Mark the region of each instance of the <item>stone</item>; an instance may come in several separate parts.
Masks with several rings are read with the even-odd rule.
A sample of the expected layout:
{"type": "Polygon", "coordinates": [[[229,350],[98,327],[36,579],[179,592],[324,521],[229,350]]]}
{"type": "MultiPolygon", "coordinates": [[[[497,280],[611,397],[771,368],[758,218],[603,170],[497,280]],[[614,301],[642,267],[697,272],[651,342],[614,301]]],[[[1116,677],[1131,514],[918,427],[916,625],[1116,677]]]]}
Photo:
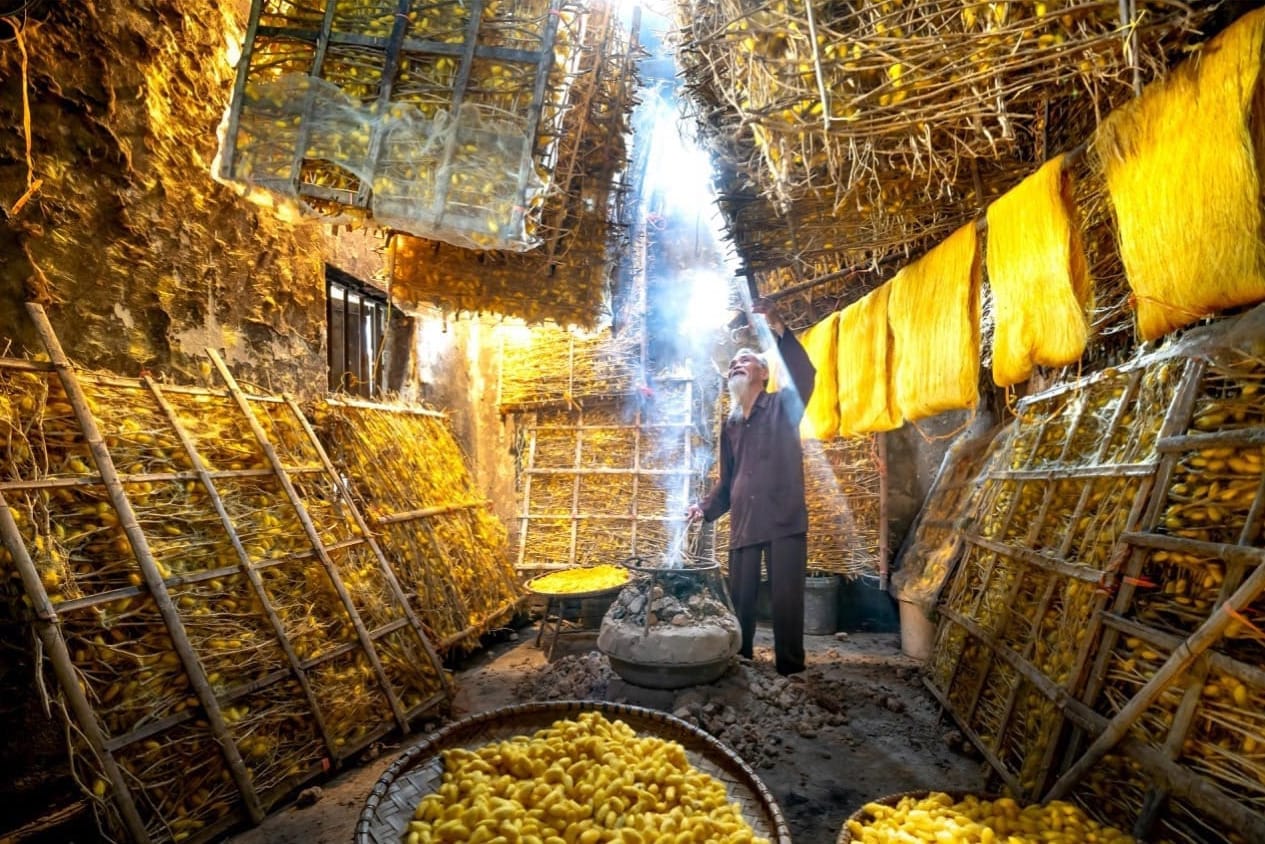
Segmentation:
{"type": "Polygon", "coordinates": [[[305,808],[313,805],[319,801],[323,796],[323,789],[318,786],[312,786],[299,792],[295,801],[296,808],[305,808]]]}
{"type": "Polygon", "coordinates": [[[817,730],[808,720],[802,720],[796,723],[796,730],[799,735],[805,738],[814,738],[817,734],[817,730]]]}
{"type": "Polygon", "coordinates": [[[680,613],[672,617],[671,624],[678,627],[683,627],[688,625],[692,622],[689,617],[683,613],[680,613]]]}
{"type": "Polygon", "coordinates": [[[840,631],[835,634],[836,640],[841,641],[848,641],[848,633],[840,631]]]}

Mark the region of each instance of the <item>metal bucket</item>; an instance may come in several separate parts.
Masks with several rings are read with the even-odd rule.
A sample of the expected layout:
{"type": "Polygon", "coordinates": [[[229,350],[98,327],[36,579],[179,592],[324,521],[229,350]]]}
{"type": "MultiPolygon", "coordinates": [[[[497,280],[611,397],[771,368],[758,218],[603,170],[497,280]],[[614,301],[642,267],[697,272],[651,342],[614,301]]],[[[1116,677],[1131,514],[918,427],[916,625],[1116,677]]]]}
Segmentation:
{"type": "Polygon", "coordinates": [[[817,575],[811,574],[805,578],[804,603],[804,633],[808,635],[833,635],[837,628],[837,605],[840,577],[836,575],[817,575]]]}

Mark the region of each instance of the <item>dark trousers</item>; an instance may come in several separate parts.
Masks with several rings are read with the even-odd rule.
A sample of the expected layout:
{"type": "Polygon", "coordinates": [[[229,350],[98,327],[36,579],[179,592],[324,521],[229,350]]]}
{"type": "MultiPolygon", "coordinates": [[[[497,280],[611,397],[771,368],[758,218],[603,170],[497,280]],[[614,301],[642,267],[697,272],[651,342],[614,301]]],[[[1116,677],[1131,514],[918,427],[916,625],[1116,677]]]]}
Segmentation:
{"type": "Polygon", "coordinates": [[[806,534],[776,539],[770,542],[733,549],[729,551],[729,587],[742,633],[741,656],[752,658],[757,616],[757,602],[762,560],[767,560],[770,581],[776,669],[780,674],[790,674],[805,670],[805,658],[803,640],[804,616],[804,593],[807,553],[806,534]]]}

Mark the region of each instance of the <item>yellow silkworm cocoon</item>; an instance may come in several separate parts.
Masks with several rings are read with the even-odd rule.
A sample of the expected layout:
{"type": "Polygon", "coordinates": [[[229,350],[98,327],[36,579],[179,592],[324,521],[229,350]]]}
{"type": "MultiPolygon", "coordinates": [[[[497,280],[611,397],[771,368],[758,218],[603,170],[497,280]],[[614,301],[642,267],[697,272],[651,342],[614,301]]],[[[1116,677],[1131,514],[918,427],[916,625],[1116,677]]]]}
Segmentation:
{"type": "Polygon", "coordinates": [[[693,767],[680,743],[639,735],[622,720],[609,721],[598,712],[585,712],[573,720],[558,720],[549,728],[471,750],[456,749],[443,752],[444,774],[439,789],[421,800],[407,829],[406,844],[508,841],[573,844],[722,841],[737,844],[766,844],[743,818],[740,806],[729,799],[724,783],[693,767]]]}

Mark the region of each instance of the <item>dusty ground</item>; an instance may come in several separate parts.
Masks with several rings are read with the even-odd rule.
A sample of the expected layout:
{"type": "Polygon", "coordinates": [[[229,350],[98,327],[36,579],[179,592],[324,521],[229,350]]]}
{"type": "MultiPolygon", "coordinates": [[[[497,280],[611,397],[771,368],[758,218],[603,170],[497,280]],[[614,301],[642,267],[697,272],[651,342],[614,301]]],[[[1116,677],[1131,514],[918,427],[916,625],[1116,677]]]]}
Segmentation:
{"type": "MultiPolygon", "coordinates": [[[[981,789],[985,774],[982,763],[958,752],[959,740],[920,681],[917,663],[901,654],[895,633],[806,637],[809,669],[792,683],[773,672],[771,633],[762,628],[757,638],[755,661],[741,663],[715,683],[672,692],[645,690],[624,683],[593,648],[593,636],[579,634],[562,638],[550,663],[534,643],[535,629],[526,627],[517,641],[506,641],[479,654],[457,673],[458,694],[452,709],[455,718],[530,699],[588,698],[618,701],[664,709],[704,727],[730,745],[752,765],[779,802],[797,844],[832,844],[847,816],[870,798],[901,791],[935,788],[981,789]]],[[[287,807],[266,820],[262,826],[228,839],[235,844],[349,844],[365,797],[388,764],[417,737],[383,747],[379,757],[322,785],[321,798],[307,808],[287,807]]]]}

